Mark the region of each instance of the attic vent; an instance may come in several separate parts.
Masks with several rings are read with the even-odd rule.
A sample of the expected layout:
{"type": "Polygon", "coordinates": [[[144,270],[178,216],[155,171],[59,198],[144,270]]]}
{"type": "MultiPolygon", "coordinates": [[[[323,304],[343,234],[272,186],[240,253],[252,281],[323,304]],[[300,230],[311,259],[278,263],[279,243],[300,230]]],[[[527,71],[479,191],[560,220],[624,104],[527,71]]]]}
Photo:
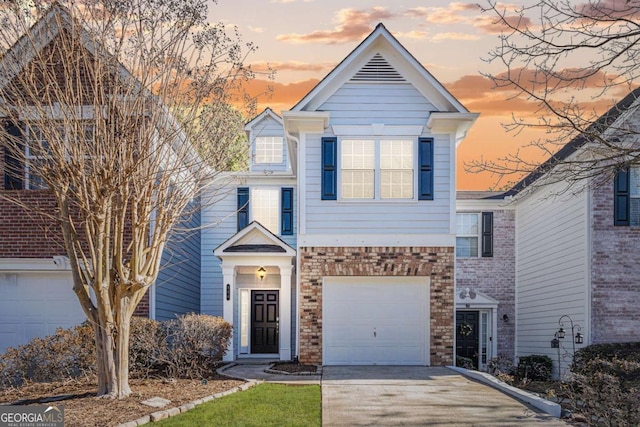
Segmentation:
{"type": "Polygon", "coordinates": [[[360,69],[350,80],[354,82],[405,82],[404,77],[399,73],[378,53],[373,56],[371,60],[360,69]]]}

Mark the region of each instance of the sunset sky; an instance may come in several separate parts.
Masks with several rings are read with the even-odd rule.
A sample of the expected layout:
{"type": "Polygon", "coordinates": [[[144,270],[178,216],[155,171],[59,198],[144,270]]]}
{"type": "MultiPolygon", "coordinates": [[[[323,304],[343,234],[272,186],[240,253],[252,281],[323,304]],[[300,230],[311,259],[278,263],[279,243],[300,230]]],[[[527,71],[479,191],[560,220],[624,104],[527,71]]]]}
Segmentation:
{"type": "MultiPolygon", "coordinates": [[[[499,26],[493,23],[493,15],[480,13],[475,1],[468,2],[393,0],[353,0],[348,2],[337,0],[221,0],[210,9],[211,20],[237,26],[244,41],[257,43],[259,50],[248,59],[256,70],[265,69],[267,64],[276,70],[275,81],[269,83],[259,79],[252,84],[261,88],[270,84],[275,88],[272,97],[261,101],[260,109],[269,106],[278,113],[289,109],[309,91],[368,35],[381,21],[397,39],[455,96],[472,112],[480,112],[480,117],[458,150],[458,190],[484,190],[496,185],[496,178],[486,174],[472,174],[465,171],[465,162],[482,157],[496,159],[509,153],[513,153],[521,146],[542,135],[530,131],[518,134],[506,133],[500,124],[509,120],[512,115],[531,115],[535,109],[534,105],[522,99],[507,101],[510,92],[493,90],[493,83],[479,73],[499,73],[506,70],[485,61],[490,50],[498,44],[499,26]]],[[[598,100],[592,103],[608,103],[613,100],[598,100]]],[[[504,180],[497,185],[505,186],[504,180]]]]}

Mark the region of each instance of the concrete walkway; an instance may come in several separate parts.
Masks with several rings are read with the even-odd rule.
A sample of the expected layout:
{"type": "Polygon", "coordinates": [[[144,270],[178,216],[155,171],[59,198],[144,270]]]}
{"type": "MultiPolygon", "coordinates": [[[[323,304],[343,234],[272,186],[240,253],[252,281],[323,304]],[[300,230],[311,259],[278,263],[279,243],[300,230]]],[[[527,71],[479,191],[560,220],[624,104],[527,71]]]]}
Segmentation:
{"type": "Polygon", "coordinates": [[[440,367],[364,366],[339,366],[323,367],[322,375],[277,375],[264,372],[271,364],[254,362],[234,365],[222,368],[222,374],[241,379],[290,384],[322,384],[322,426],[480,426],[506,426],[529,427],[533,426],[568,427],[563,421],[540,412],[488,386],[469,379],[447,368],[440,367]]]}
{"type": "Polygon", "coordinates": [[[562,420],[538,412],[492,388],[468,379],[447,368],[431,367],[405,367],[373,366],[345,367],[324,367],[322,379],[322,415],[323,426],[522,426],[568,426],[562,420]]]}

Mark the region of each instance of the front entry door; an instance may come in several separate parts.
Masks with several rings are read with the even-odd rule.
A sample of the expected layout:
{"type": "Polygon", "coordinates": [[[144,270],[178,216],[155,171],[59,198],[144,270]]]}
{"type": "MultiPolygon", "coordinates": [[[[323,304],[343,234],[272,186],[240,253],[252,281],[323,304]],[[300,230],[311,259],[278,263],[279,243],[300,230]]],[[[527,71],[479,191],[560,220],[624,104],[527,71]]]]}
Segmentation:
{"type": "Polygon", "coordinates": [[[279,322],[279,291],[275,290],[266,291],[258,290],[251,291],[252,298],[251,341],[251,354],[270,353],[279,353],[279,340],[278,336],[279,322]]]}
{"type": "Polygon", "coordinates": [[[456,311],[456,355],[459,356],[471,359],[476,369],[478,368],[479,332],[479,311],[456,311]]]}

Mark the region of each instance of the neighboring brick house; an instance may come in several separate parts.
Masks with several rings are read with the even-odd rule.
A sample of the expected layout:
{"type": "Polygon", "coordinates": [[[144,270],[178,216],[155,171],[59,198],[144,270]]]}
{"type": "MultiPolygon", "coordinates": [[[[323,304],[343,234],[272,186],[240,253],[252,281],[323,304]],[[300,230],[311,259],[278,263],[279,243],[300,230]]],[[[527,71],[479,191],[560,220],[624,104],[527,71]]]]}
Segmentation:
{"type": "MultiPolygon", "coordinates": [[[[552,358],[556,374],[559,362],[565,373],[574,349],[594,343],[640,341],[640,312],[634,303],[640,296],[640,165],[631,165],[627,169],[619,171],[613,179],[567,190],[568,183],[560,182],[537,186],[538,182],[544,182],[545,174],[537,171],[525,177],[511,189],[501,194],[487,192],[459,193],[458,212],[494,212],[493,246],[495,259],[501,246],[509,249],[492,262],[482,257],[458,257],[456,267],[457,292],[466,287],[477,290],[498,301],[498,312],[509,317],[508,323],[498,317],[498,353],[511,357],[515,348],[515,355],[546,354],[552,358]],[[557,348],[551,348],[551,341],[562,326],[566,334],[557,348]],[[507,236],[497,237],[505,230],[507,236]],[[497,230],[502,222],[502,232],[497,230]]],[[[616,135],[608,134],[622,128],[637,136],[640,129],[640,89],[635,89],[598,120],[592,127],[615,140],[616,135]]],[[[588,139],[578,135],[540,168],[547,171],[556,161],[580,156],[588,139]]],[[[477,229],[476,239],[482,239],[482,230],[477,229]]],[[[637,139],[623,143],[638,144],[637,139]]]]}
{"type": "MultiPolygon", "coordinates": [[[[72,289],[71,273],[60,228],[53,216],[46,216],[57,209],[54,197],[48,190],[43,189],[40,181],[29,173],[29,160],[28,145],[32,138],[37,138],[38,122],[25,113],[21,113],[18,121],[1,116],[0,121],[10,134],[18,138],[25,151],[25,156],[13,156],[5,140],[0,147],[0,172],[2,176],[0,195],[0,353],[10,346],[22,344],[34,337],[53,333],[56,328],[75,325],[87,319],[72,289]],[[1,196],[9,196],[25,204],[27,210],[1,196]]],[[[199,230],[188,236],[182,236],[169,244],[163,258],[163,268],[152,291],[146,295],[136,309],[136,315],[160,318],[173,318],[176,314],[198,311],[200,305],[199,230]],[[181,273],[176,274],[177,265],[181,273]]],[[[61,24],[70,20],[56,18],[67,12],[62,7],[53,6],[45,17],[36,23],[30,32],[40,39],[34,41],[46,54],[54,73],[65,59],[57,48],[63,29],[61,24]]],[[[4,61],[16,57],[14,52],[22,52],[17,58],[25,63],[2,64],[4,70],[20,70],[23,74],[32,68],[28,58],[33,57],[28,38],[22,38],[3,55],[4,61]]],[[[188,219],[197,231],[199,223],[199,215],[188,219]]],[[[20,78],[20,74],[15,74],[12,79],[20,78]]],[[[82,46],[89,50],[93,47],[82,46]]]]}

